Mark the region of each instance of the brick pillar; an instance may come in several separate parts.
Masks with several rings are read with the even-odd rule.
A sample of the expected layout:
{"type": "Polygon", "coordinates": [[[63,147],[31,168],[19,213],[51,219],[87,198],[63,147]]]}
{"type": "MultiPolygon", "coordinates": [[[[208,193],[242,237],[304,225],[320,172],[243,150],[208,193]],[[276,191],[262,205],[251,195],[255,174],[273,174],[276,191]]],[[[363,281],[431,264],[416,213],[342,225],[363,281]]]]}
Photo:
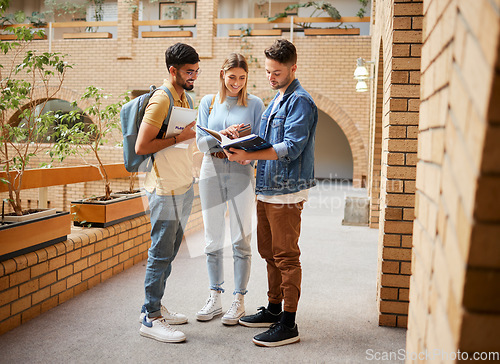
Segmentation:
{"type": "Polygon", "coordinates": [[[198,42],[196,48],[201,58],[211,58],[213,53],[213,40],[216,36],[216,25],[213,20],[217,17],[218,5],[218,0],[198,0],[197,3],[197,24],[197,38],[198,42]]]}
{"type": "Polygon", "coordinates": [[[383,91],[383,49],[381,45],[380,49],[378,66],[374,74],[378,75],[376,82],[376,88],[374,98],[374,106],[372,109],[370,128],[369,164],[370,168],[368,185],[370,201],[370,209],[369,224],[370,228],[378,228],[380,216],[380,196],[381,174],[382,140],[383,91]]]}
{"type": "Polygon", "coordinates": [[[414,216],[416,169],[417,159],[417,142],[419,114],[420,80],[420,59],[422,36],[423,5],[421,1],[408,2],[401,0],[395,0],[392,5],[392,44],[385,68],[389,73],[384,89],[389,93],[389,104],[383,117],[382,130],[382,172],[379,235],[379,268],[380,272],[379,287],[379,324],[383,326],[391,326],[406,327],[409,301],[409,288],[411,269],[413,224],[414,216]]]}
{"type": "Polygon", "coordinates": [[[139,9],[138,11],[139,0],[118,0],[118,10],[117,47],[117,59],[133,59],[133,40],[138,37],[138,27],[133,24],[138,18],[139,9]]]}

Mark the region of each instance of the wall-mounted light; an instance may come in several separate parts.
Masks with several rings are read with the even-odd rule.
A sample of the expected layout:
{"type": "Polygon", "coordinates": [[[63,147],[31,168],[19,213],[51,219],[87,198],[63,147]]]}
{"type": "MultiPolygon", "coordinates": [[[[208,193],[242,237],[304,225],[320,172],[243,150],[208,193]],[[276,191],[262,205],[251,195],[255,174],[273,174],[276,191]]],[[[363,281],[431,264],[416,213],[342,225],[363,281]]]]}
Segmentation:
{"type": "Polygon", "coordinates": [[[361,57],[357,59],[357,66],[354,72],[354,78],[358,81],[356,85],[356,91],[359,92],[364,92],[368,91],[368,86],[365,80],[369,80],[373,78],[374,77],[370,77],[370,73],[366,66],[366,64],[371,64],[375,63],[370,61],[366,61],[361,57]]]}

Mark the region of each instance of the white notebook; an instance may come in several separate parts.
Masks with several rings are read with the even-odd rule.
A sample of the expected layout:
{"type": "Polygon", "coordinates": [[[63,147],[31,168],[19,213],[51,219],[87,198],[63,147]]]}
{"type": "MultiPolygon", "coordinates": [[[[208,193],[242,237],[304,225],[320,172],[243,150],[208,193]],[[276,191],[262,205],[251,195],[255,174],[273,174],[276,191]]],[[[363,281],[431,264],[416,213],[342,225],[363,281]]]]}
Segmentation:
{"type": "Polygon", "coordinates": [[[197,111],[195,109],[185,108],[174,106],[173,105],[166,133],[166,137],[170,137],[181,133],[185,126],[196,120],[197,115],[197,111]]]}

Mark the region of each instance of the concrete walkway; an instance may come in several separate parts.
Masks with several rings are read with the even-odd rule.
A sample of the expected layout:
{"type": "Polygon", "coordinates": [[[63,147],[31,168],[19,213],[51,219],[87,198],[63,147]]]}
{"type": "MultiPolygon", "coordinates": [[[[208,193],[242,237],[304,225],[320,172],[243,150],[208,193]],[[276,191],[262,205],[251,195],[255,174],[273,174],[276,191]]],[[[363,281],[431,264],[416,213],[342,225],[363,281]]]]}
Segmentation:
{"type": "MultiPolygon", "coordinates": [[[[208,282],[203,252],[203,236],[201,232],[189,235],[173,265],[173,271],[167,286],[164,302],[170,309],[189,315],[189,324],[178,326],[187,336],[187,342],[179,344],[166,344],[139,336],[139,311],[143,301],[143,285],[145,262],[139,264],[0,337],[0,363],[223,363],[227,362],[258,363],[364,363],[377,356],[395,354],[405,347],[405,329],[378,327],[376,292],[377,268],[377,230],[361,227],[341,226],[345,196],[365,196],[367,191],[333,183],[323,183],[313,189],[303,213],[301,242],[303,274],[302,294],[297,317],[301,343],[275,348],[256,347],[251,341],[252,336],[264,330],[239,326],[229,327],[223,326],[218,318],[204,323],[196,321],[195,314],[203,305],[208,295],[208,282]]],[[[266,304],[266,271],[264,263],[258,254],[254,238],[252,270],[246,302],[247,313],[254,313],[259,306],[266,304]]],[[[223,296],[223,309],[229,309],[233,287],[231,249],[228,243],[225,252],[226,292],[223,296]]],[[[384,363],[401,362],[383,360],[384,363]]]]}

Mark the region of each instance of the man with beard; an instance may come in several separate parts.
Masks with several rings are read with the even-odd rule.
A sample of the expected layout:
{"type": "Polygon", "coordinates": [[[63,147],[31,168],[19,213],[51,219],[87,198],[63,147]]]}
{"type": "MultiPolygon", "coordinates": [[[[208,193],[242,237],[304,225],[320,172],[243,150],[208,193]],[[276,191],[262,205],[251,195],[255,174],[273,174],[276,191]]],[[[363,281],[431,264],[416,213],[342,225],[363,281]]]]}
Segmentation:
{"type": "Polygon", "coordinates": [[[300,341],[298,330],[295,319],[300,294],[301,280],[300,250],[298,243],[300,234],[301,212],[308,195],[308,189],[315,185],[314,174],[314,157],[315,133],[318,116],[317,108],[312,98],[302,87],[295,77],[297,57],[295,46],[287,40],[281,39],[265,50],[265,67],[270,86],[278,92],[262,116],[259,134],[273,146],[270,148],[254,152],[231,148],[227,154],[230,161],[239,161],[243,164],[258,159],[256,175],[257,213],[257,242],[260,255],[267,262],[268,284],[268,306],[259,308],[259,312],[253,315],[241,317],[239,324],[249,327],[270,327],[267,331],[255,336],[252,341],[257,345],[271,347],[289,344],[300,341]]]}
{"type": "Polygon", "coordinates": [[[168,78],[163,82],[168,92],[162,89],[155,92],[148,104],[139,131],[136,144],[136,153],[140,155],[155,153],[152,170],[147,173],[144,184],[149,203],[151,226],[151,246],[149,250],[145,279],[145,300],[140,317],[142,324],[140,330],[140,335],[164,342],[180,342],[186,339],[183,332],[173,329],[170,325],[187,323],[187,316],[168,310],[161,302],[165,289],[166,281],[171,271],[171,264],[179,249],[183,236],[183,232],[190,214],[193,200],[192,171],[195,132],[193,128],[196,122],[190,124],[177,136],[158,138],[161,127],[168,114],[171,100],[175,106],[189,108],[192,103],[188,101],[188,96],[184,91],[193,89],[195,81],[200,73],[198,55],[194,48],[186,44],[178,43],[166,49],[165,56],[168,78]]]}

